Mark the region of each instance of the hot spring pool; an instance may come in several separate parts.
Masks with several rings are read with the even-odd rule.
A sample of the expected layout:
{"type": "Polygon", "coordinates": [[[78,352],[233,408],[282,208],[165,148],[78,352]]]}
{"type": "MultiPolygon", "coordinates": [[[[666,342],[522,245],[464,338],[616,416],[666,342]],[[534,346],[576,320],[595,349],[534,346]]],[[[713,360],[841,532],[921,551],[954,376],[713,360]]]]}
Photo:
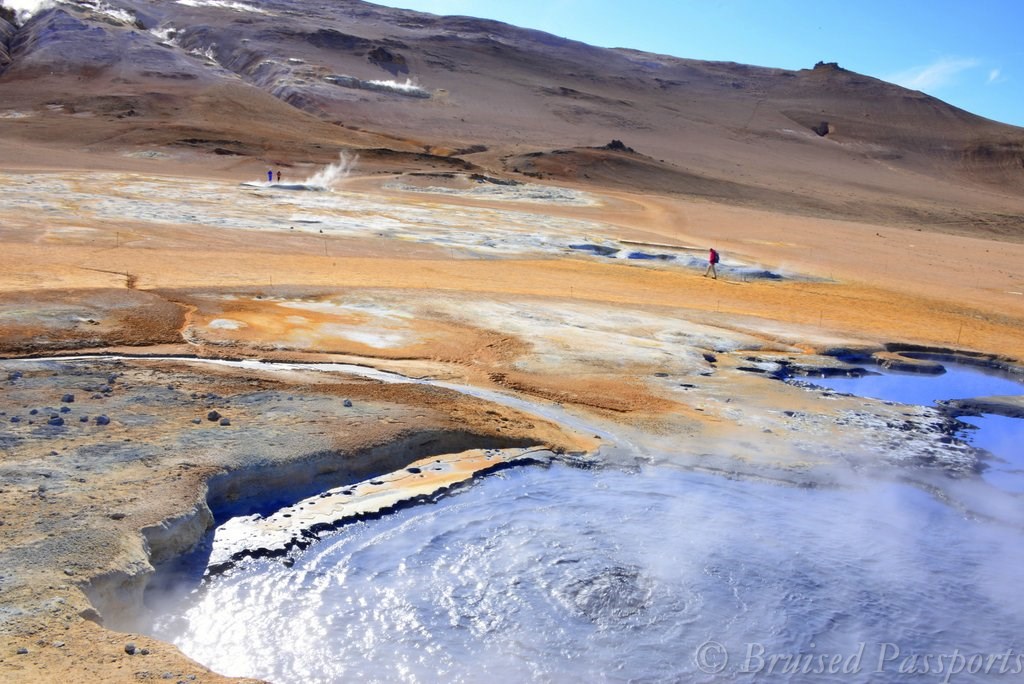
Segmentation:
{"type": "Polygon", "coordinates": [[[955,652],[967,657],[1019,653],[1024,644],[1024,599],[1016,586],[1024,557],[1024,533],[1019,525],[967,517],[915,487],[891,481],[854,478],[840,487],[801,488],[706,475],[668,467],[586,470],[559,465],[506,471],[433,505],[416,506],[380,520],[347,526],[296,556],[292,568],[277,560],[251,561],[201,586],[189,583],[148,599],[157,616],[147,630],[221,673],[266,678],[276,682],[409,682],[718,681],[722,676],[749,682],[764,676],[774,654],[773,681],[905,681],[897,669],[912,656],[931,656],[931,666],[953,667],[955,652]],[[859,675],[819,673],[835,658],[859,675]],[[780,657],[799,670],[786,673],[780,657]]]}

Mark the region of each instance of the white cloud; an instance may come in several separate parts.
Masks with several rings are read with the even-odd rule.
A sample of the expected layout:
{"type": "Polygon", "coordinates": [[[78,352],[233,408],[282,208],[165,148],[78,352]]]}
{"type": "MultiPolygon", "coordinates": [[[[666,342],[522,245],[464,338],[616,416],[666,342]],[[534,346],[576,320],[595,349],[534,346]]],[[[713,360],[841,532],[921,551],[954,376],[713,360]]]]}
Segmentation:
{"type": "Polygon", "coordinates": [[[997,68],[994,68],[990,70],[986,83],[988,85],[992,85],[1005,82],[1009,78],[1001,73],[1001,69],[997,68]]]}
{"type": "Polygon", "coordinates": [[[911,89],[920,90],[937,90],[953,83],[959,74],[979,66],[980,60],[972,58],[960,58],[942,57],[928,65],[913,67],[889,76],[886,80],[911,89]]]}

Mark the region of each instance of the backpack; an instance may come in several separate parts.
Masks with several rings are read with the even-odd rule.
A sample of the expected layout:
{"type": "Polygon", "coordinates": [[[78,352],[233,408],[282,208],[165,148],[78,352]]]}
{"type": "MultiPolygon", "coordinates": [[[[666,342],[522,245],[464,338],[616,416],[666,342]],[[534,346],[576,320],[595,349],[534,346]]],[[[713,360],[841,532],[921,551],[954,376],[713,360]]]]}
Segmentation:
{"type": "Polygon", "coordinates": [[[717,251],[711,248],[710,253],[710,262],[713,264],[717,264],[719,261],[719,255],[717,251]]]}

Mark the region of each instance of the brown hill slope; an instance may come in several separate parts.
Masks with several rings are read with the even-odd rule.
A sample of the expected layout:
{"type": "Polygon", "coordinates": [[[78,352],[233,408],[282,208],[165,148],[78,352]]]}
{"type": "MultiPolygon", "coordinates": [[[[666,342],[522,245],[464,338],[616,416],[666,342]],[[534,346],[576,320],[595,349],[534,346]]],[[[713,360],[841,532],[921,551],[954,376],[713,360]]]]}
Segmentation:
{"type": "MultiPolygon", "coordinates": [[[[597,48],[536,31],[465,17],[439,17],[348,0],[337,2],[282,0],[224,7],[118,0],[103,5],[63,4],[35,16],[7,40],[11,63],[0,72],[0,93],[11,114],[0,120],[0,138],[41,140],[102,150],[144,145],[181,145],[246,157],[325,161],[340,147],[383,148],[440,155],[462,155],[491,170],[522,168],[513,158],[524,153],[598,146],[616,137],[667,167],[644,166],[644,173],[602,173],[598,168],[562,175],[548,168],[545,175],[653,192],[673,192],[798,212],[857,217],[865,206],[871,217],[969,231],[994,226],[1003,237],[1019,240],[1024,233],[1024,130],[975,116],[928,96],[827,64],[796,71],[682,59],[629,50],[597,48]]],[[[587,154],[575,166],[587,166],[587,154]]]]}

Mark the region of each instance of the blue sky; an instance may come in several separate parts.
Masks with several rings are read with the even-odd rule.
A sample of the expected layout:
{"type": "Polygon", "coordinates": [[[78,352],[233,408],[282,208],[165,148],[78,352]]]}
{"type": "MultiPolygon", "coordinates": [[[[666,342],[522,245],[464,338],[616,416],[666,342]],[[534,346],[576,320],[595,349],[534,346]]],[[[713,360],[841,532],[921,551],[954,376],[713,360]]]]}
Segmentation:
{"type": "Polygon", "coordinates": [[[431,0],[375,0],[380,4],[440,14],[460,14],[494,19],[606,47],[627,47],[688,58],[727,61],[791,69],[809,68],[818,61],[834,61],[846,68],[922,91],[981,116],[1024,127],[1024,0],[848,0],[841,2],[806,0],[431,0]]]}

